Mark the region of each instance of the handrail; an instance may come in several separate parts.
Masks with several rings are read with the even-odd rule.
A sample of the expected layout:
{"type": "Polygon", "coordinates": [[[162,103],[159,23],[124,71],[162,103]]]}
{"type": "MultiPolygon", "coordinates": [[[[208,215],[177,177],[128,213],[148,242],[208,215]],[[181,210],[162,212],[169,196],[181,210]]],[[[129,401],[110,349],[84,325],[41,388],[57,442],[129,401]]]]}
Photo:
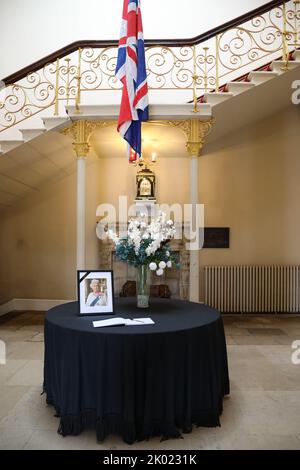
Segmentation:
{"type": "MultiPolygon", "coordinates": [[[[199,97],[211,92],[225,91],[223,86],[282,57],[281,71],[289,70],[294,51],[300,48],[300,0],[275,0],[219,27],[192,39],[146,41],[145,53],[148,84],[152,100],[157,99],[161,90],[167,93],[177,89],[183,103],[189,102],[192,94],[195,114],[201,110],[198,106],[199,97]]],[[[0,133],[44,111],[53,109],[54,116],[64,115],[66,107],[72,102],[78,114],[83,103],[87,104],[95,102],[95,92],[102,92],[104,99],[112,98],[111,92],[121,90],[122,86],[115,76],[118,41],[78,41],[5,79],[6,87],[1,91],[0,110],[0,133]]]]}
{"type": "MultiPolygon", "coordinates": [[[[265,4],[238,17],[193,38],[183,39],[159,39],[145,40],[145,46],[148,47],[162,46],[169,47],[194,46],[198,45],[234,27],[239,25],[267,12],[272,9],[284,3],[284,0],[273,0],[265,4]]],[[[37,71],[48,64],[64,57],[80,49],[87,48],[97,48],[118,47],[118,40],[81,40],[72,43],[54,52],[24,68],[8,76],[2,80],[6,86],[14,83],[24,78],[29,74],[37,71]]]]}

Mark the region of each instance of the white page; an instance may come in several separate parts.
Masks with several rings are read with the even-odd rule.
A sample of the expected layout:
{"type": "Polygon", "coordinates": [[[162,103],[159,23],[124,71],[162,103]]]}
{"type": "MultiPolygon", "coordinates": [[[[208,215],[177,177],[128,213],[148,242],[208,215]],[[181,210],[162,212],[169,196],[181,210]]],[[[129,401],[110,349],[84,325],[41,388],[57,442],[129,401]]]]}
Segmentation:
{"type": "Polygon", "coordinates": [[[125,319],[126,325],[126,326],[137,325],[145,325],[154,324],[154,321],[150,318],[136,318],[131,320],[129,319],[125,319]]]}
{"type": "Polygon", "coordinates": [[[126,320],[123,318],[118,317],[116,318],[107,319],[103,320],[93,321],[93,326],[96,327],[102,327],[120,325],[124,325],[126,324],[126,320]]]}

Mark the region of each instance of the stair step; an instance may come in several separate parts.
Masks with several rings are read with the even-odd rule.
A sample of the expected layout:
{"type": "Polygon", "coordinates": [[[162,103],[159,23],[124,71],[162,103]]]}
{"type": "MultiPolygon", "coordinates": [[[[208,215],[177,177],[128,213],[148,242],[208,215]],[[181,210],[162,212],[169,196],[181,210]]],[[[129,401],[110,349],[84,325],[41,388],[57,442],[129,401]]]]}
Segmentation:
{"type": "Polygon", "coordinates": [[[33,129],[28,128],[26,129],[19,129],[23,137],[24,142],[27,142],[39,136],[45,132],[47,130],[44,128],[31,128],[33,129]]]}
{"type": "Polygon", "coordinates": [[[62,127],[67,123],[70,122],[70,118],[68,117],[58,117],[55,116],[51,117],[46,117],[42,118],[46,131],[48,131],[61,128],[62,127]]]}
{"type": "Polygon", "coordinates": [[[23,144],[25,142],[22,140],[0,140],[1,151],[2,153],[6,153],[23,144]]]}
{"type": "Polygon", "coordinates": [[[204,96],[204,102],[209,104],[212,106],[214,106],[223,102],[234,96],[233,93],[226,92],[220,93],[222,92],[211,92],[209,93],[205,93],[204,96]]]}
{"type": "MultiPolygon", "coordinates": [[[[271,69],[279,74],[281,74],[285,72],[286,70],[286,62],[284,61],[274,61],[271,65],[271,69]]],[[[293,61],[289,61],[288,64],[288,70],[292,70],[299,66],[300,65],[299,62],[293,61]]]]}
{"type": "Polygon", "coordinates": [[[244,92],[249,90],[256,86],[255,85],[255,84],[250,82],[240,81],[241,82],[237,81],[233,82],[229,82],[226,87],[229,93],[232,93],[233,95],[237,95],[244,92]]]}
{"type": "Polygon", "coordinates": [[[249,73],[249,80],[255,85],[259,85],[266,82],[267,81],[278,76],[278,73],[273,71],[254,71],[249,73]]]}

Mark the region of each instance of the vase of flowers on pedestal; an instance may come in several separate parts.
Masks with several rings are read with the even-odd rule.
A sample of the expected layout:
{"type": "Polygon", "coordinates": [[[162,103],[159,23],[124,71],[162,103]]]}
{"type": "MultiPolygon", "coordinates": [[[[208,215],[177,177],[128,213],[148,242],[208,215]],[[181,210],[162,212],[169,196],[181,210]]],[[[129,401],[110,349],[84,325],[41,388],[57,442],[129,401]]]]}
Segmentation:
{"type": "Polygon", "coordinates": [[[149,305],[149,293],[150,289],[149,282],[149,270],[155,271],[158,276],[162,276],[165,269],[174,266],[178,267],[177,258],[170,250],[168,243],[175,235],[175,230],[173,220],[166,220],[166,213],[160,212],[157,218],[148,223],[146,215],[141,215],[139,218],[130,220],[126,236],[121,238],[112,230],[108,230],[108,237],[115,243],[116,251],[116,256],[121,260],[127,262],[137,268],[137,281],[136,285],[137,301],[138,308],[147,308],[149,305]]]}

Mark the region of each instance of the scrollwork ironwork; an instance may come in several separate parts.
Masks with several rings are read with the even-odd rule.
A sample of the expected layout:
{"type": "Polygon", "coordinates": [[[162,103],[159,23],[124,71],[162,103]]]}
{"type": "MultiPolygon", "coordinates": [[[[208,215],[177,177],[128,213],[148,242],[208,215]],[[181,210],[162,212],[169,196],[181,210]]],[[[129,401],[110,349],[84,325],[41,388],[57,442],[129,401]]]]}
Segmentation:
{"type": "MultiPolygon", "coordinates": [[[[277,7],[262,15],[256,17],[246,23],[230,29],[218,35],[217,41],[213,38],[194,46],[171,47],[159,46],[146,48],[146,62],[149,90],[190,90],[195,100],[195,91],[198,95],[215,90],[221,86],[247,73],[283,56],[283,60],[288,61],[290,52],[299,48],[300,0],[287,1],[285,6],[277,7]]],[[[100,49],[87,48],[80,50],[80,54],[74,53],[68,57],[46,65],[43,69],[29,74],[25,79],[6,87],[4,98],[0,102],[0,132],[52,106],[58,111],[60,103],[74,101],[79,105],[81,97],[87,92],[108,91],[121,89],[121,85],[114,75],[117,58],[117,47],[107,47],[100,49]]]]}

